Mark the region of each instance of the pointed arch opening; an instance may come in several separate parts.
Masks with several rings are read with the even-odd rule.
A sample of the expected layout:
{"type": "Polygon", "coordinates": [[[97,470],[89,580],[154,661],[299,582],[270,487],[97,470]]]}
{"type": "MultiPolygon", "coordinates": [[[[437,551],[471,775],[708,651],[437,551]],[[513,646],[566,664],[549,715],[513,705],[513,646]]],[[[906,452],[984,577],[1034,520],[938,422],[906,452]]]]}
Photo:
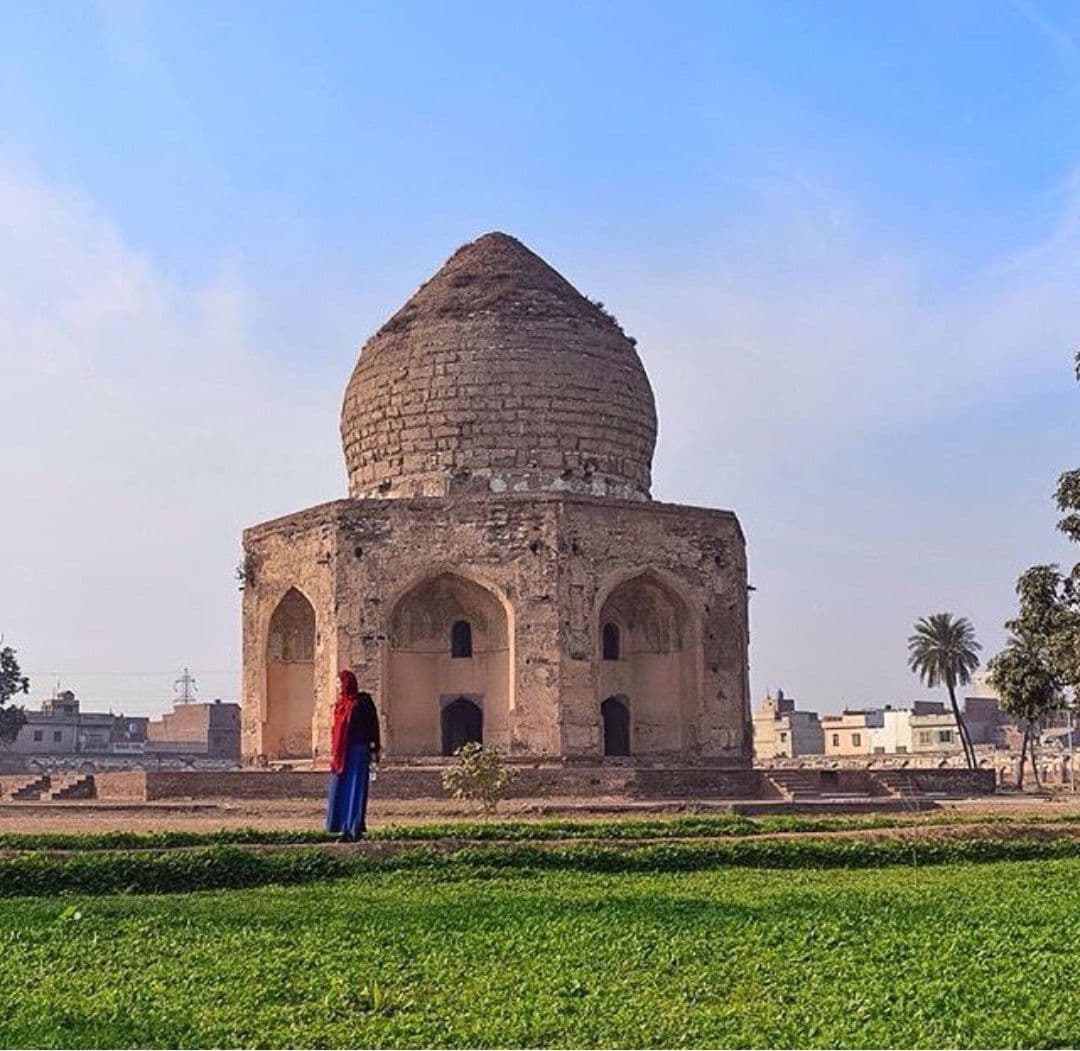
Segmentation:
{"type": "Polygon", "coordinates": [[[442,756],[453,756],[464,744],[472,742],[483,744],[483,710],[473,699],[459,696],[443,706],[441,713],[442,756]]]}
{"type": "Polygon", "coordinates": [[[308,599],[296,588],[290,588],[281,599],[270,617],[267,641],[266,715],[262,730],[262,752],[270,758],[308,758],[312,756],[315,701],[315,670],[316,622],[315,611],[308,599]]]}
{"type": "Polygon", "coordinates": [[[614,586],[600,607],[596,629],[600,656],[597,680],[597,701],[601,709],[604,754],[608,754],[608,718],[602,707],[609,701],[613,743],[622,731],[621,715],[614,705],[615,701],[625,706],[628,755],[681,755],[694,748],[699,691],[700,635],[696,613],[670,583],[653,570],[644,570],[614,586]],[[617,628],[617,638],[609,635],[608,626],[617,628]],[[617,657],[610,656],[617,641],[617,657]]]}
{"type": "Polygon", "coordinates": [[[389,618],[389,647],[384,701],[387,721],[387,754],[399,756],[439,756],[449,754],[471,737],[461,735],[478,732],[483,740],[508,752],[510,741],[512,623],[507,602],[484,585],[452,572],[440,572],[410,588],[395,604],[389,618]],[[455,746],[447,753],[448,742],[455,746]]]}
{"type": "Polygon", "coordinates": [[[451,657],[455,659],[472,659],[472,627],[468,620],[463,619],[454,622],[451,631],[451,657]]]}
{"type": "Polygon", "coordinates": [[[609,621],[604,623],[602,630],[601,646],[602,650],[602,659],[606,661],[620,660],[621,650],[621,635],[618,625],[609,621]]]}
{"type": "Polygon", "coordinates": [[[605,757],[626,757],[630,755],[630,711],[625,698],[621,696],[613,696],[604,700],[601,705],[601,713],[603,733],[603,753],[605,757]]]}

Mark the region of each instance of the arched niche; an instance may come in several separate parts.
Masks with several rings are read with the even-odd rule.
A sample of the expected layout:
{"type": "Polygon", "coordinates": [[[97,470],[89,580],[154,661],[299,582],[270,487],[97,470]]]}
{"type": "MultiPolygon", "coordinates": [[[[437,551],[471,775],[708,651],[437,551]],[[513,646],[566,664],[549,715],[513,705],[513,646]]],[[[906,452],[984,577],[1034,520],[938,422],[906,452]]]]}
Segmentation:
{"type": "Polygon", "coordinates": [[[482,713],[482,734],[484,742],[508,751],[510,738],[512,624],[506,601],[487,587],[452,572],[440,572],[410,588],[395,604],[390,616],[387,671],[384,699],[387,728],[387,754],[398,756],[438,756],[444,753],[444,708],[462,698],[482,713]]]}
{"type": "MultiPolygon", "coordinates": [[[[635,756],[680,754],[691,748],[695,738],[699,696],[700,632],[695,613],[674,587],[653,571],[647,569],[617,584],[608,594],[600,607],[596,627],[598,659],[597,708],[610,699],[618,699],[634,717],[629,723],[630,754],[635,756]],[[618,655],[613,657],[608,625],[618,626],[618,655]]],[[[601,729],[606,724],[601,710],[601,729]]]]}
{"type": "Polygon", "coordinates": [[[601,660],[619,660],[621,655],[621,634],[619,626],[610,620],[603,624],[601,631],[601,660]]]}
{"type": "Polygon", "coordinates": [[[281,599],[270,618],[267,643],[266,717],[263,724],[262,752],[271,758],[306,758],[312,755],[313,720],[315,705],[315,684],[314,665],[316,634],[315,612],[307,598],[297,588],[290,588],[281,599]]]}
{"type": "Polygon", "coordinates": [[[463,619],[454,622],[451,628],[451,637],[450,641],[451,651],[451,657],[457,659],[472,659],[472,628],[469,621],[463,619]]]}

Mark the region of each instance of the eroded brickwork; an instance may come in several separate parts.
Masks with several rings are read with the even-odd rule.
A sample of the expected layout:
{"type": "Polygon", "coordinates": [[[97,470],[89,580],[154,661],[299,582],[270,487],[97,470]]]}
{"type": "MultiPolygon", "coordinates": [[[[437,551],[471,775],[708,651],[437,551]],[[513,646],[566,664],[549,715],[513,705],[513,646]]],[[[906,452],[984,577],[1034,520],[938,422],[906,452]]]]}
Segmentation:
{"type": "MultiPolygon", "coordinates": [[[[601,703],[600,613],[609,595],[619,586],[644,576],[676,594],[688,613],[675,634],[683,641],[694,673],[693,703],[678,748],[644,751],[684,758],[744,762],[748,757],[747,631],[744,542],[732,514],[655,503],[580,497],[508,496],[477,499],[345,500],[247,531],[244,544],[254,573],[245,590],[246,624],[267,626],[291,579],[306,580],[317,614],[313,751],[325,759],[337,667],[353,667],[363,687],[373,692],[392,743],[396,705],[385,687],[400,603],[420,585],[448,574],[485,588],[508,616],[509,719],[506,739],[496,742],[513,756],[598,758],[602,753],[599,707],[601,703]],[[313,552],[322,584],[311,580],[313,552]]],[[[268,719],[266,633],[261,647],[252,635],[245,700],[245,752],[261,753],[261,721],[268,719]]]]}
{"type": "Polygon", "coordinates": [[[648,497],[657,418],[651,388],[634,347],[617,323],[517,240],[492,233],[460,249],[364,347],[345,394],[341,427],[352,496],[448,495],[458,492],[559,490],[625,497],[648,497]]]}
{"type": "Polygon", "coordinates": [[[744,767],[750,758],[745,543],[732,513],[662,504],[650,500],[651,461],[657,428],[652,392],[632,343],[611,318],[517,241],[496,233],[461,249],[364,348],[344,399],[342,433],[352,497],[253,528],[245,532],[244,653],[244,752],[248,757],[304,754],[326,763],[337,671],[350,666],[377,701],[389,758],[438,753],[448,740],[448,719],[476,707],[482,714],[484,740],[517,759],[595,760],[617,753],[600,705],[628,713],[631,760],[744,767]],[[623,651],[605,661],[600,641],[605,616],[622,625],[623,651]],[[476,648],[465,658],[453,655],[451,635],[457,620],[467,620],[476,648]],[[311,609],[315,641],[300,630],[311,609]]]}

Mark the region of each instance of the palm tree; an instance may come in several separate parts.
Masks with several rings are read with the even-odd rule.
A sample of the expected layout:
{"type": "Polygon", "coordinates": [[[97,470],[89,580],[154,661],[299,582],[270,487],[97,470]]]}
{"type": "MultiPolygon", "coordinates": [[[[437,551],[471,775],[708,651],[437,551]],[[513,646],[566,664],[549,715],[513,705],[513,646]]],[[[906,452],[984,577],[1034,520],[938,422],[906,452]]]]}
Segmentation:
{"type": "Polygon", "coordinates": [[[947,690],[969,768],[976,769],[976,758],[974,748],[960,712],[956,695],[956,685],[967,685],[971,680],[971,675],[979,665],[978,651],[982,648],[975,638],[973,626],[966,617],[955,617],[952,613],[944,612],[921,618],[914,625],[914,634],[908,638],[909,666],[930,689],[944,684],[947,690]]]}

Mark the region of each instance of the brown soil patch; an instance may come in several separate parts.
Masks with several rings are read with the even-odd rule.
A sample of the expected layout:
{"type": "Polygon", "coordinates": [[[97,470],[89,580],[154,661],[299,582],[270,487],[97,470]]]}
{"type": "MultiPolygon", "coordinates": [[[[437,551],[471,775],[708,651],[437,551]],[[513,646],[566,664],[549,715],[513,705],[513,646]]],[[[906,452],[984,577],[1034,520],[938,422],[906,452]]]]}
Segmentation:
{"type": "MultiPolygon", "coordinates": [[[[199,832],[243,828],[271,830],[321,830],[325,808],[320,800],[221,800],[136,803],[121,806],[90,803],[24,805],[0,803],[0,833],[67,833],[119,831],[138,832],[183,831],[199,832]]],[[[1021,821],[1080,814],[1080,799],[1047,800],[1029,797],[998,797],[967,801],[939,801],[937,808],[925,814],[937,820],[953,812],[961,819],[1010,817],[1016,825],[919,825],[903,830],[868,830],[827,833],[788,833],[782,835],[808,835],[861,836],[909,834],[947,836],[953,827],[956,835],[973,834],[972,829],[988,827],[1005,836],[1005,829],[1025,828],[1021,821]]],[[[552,818],[644,818],[692,814],[722,814],[730,810],[727,803],[625,801],[613,798],[588,800],[555,798],[542,800],[510,800],[502,806],[496,820],[540,820],[552,818]]],[[[369,822],[373,828],[390,823],[407,824],[458,818],[481,820],[470,807],[445,799],[396,801],[374,799],[369,822]]],[[[841,806],[817,811],[821,816],[842,816],[846,812],[841,806]]],[[[889,817],[917,819],[917,814],[894,809],[889,817]]]]}

